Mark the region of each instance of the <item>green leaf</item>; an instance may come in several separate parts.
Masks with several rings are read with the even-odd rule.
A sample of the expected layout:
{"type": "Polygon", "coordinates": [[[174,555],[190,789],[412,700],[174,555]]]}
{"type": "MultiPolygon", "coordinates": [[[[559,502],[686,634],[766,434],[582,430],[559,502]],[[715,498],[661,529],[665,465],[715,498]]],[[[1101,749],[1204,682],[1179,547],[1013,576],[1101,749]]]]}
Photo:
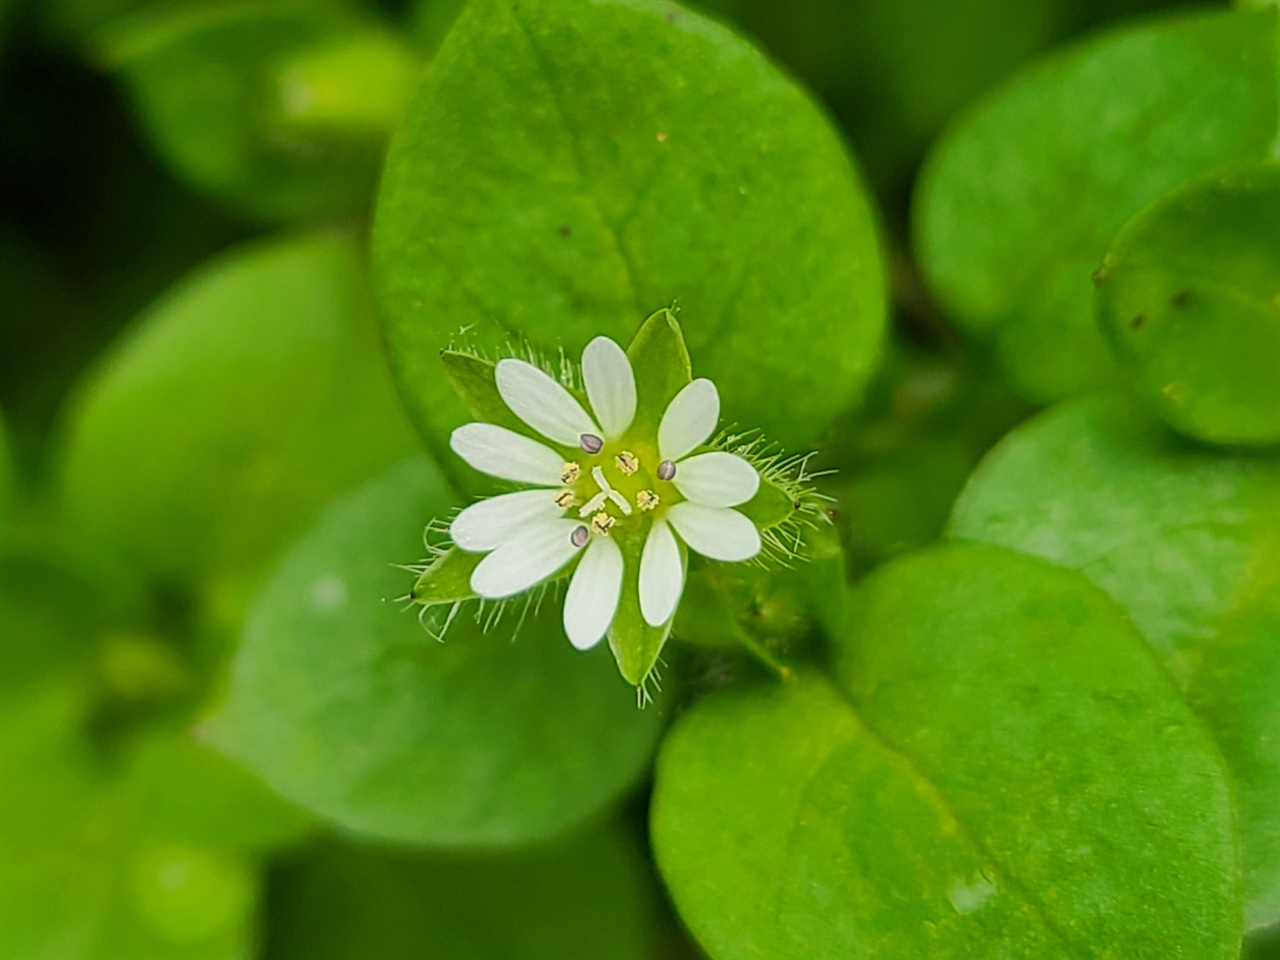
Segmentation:
{"type": "Polygon", "coordinates": [[[174,172],[195,186],[254,217],[268,220],[293,220],[361,210],[372,198],[384,145],[403,114],[418,69],[406,46],[394,35],[357,13],[358,8],[348,3],[238,0],[234,2],[153,7],[139,16],[117,18],[98,38],[100,59],[124,78],[149,136],[174,172]]]}
{"type": "Polygon", "coordinates": [[[1099,286],[1095,304],[1099,320],[1121,362],[1131,371],[1138,393],[1167,423],[1187,435],[1216,443],[1267,444],[1280,439],[1280,165],[1264,163],[1201,178],[1169,194],[1131,221],[1116,239],[1098,274],[1099,286]]]}
{"type": "Polygon", "coordinates": [[[883,329],[884,291],[872,213],[841,141],[811,101],[754,50],[723,28],[667,3],[582,4],[535,0],[523,3],[477,3],[464,9],[419,90],[388,156],[374,231],[374,256],[389,351],[402,392],[430,448],[443,456],[446,437],[465,415],[436,368],[438,351],[465,334],[482,353],[493,354],[523,340],[550,356],[562,348],[574,360],[589,340],[603,333],[624,344],[655,309],[676,303],[696,372],[720,387],[725,415],[795,450],[817,439],[833,416],[856,398],[874,366],[883,329]]]}
{"type": "Polygon", "coordinates": [[[638,711],[616,682],[607,651],[576,652],[563,636],[558,602],[511,611],[487,634],[468,610],[459,612],[440,644],[396,598],[408,592],[407,578],[391,564],[420,552],[423,520],[447,513],[453,500],[440,477],[422,460],[396,467],[332,506],[282,560],[250,615],[231,673],[226,699],[208,723],[209,736],[291,800],[346,829],[397,841],[456,847],[494,847],[536,840],[565,830],[615,801],[643,772],[662,721],[656,710],[638,711]],[[523,621],[513,637],[509,624],[523,621]]]}
{"type": "Polygon", "coordinates": [[[1125,608],[1219,743],[1237,792],[1242,841],[1247,925],[1252,929],[1280,918],[1280,815],[1274,801],[1280,790],[1280,672],[1280,546],[1280,460],[1274,457],[1220,456],[1181,440],[1114,397],[1078,401],[1046,414],[1010,435],[983,463],[954,509],[952,536],[1000,544],[1082,571],[1125,608]]]}
{"type": "Polygon", "coordinates": [[[202,584],[215,603],[233,595],[335,494],[412,452],[415,444],[397,405],[380,353],[358,245],[345,235],[327,233],[252,246],[233,253],[188,278],[147,313],[86,385],[73,411],[62,475],[65,508],[73,524],[113,545],[162,579],[202,584]]]}
{"type": "Polygon", "coordinates": [[[268,930],[269,955],[284,960],[351,960],[358,957],[379,958],[439,957],[454,960],[497,960],[517,957],[529,960],[639,960],[656,956],[651,941],[655,893],[647,877],[648,869],[635,842],[611,825],[548,848],[480,860],[431,859],[349,848],[330,848],[286,868],[281,875],[268,930]]]}
{"type": "Polygon", "coordinates": [[[1151,21],[1090,40],[1031,67],[963,118],[936,148],[923,173],[915,208],[917,248],[933,289],[953,316],[971,332],[991,338],[1015,382],[1030,398],[1044,402],[1117,379],[1118,372],[1092,318],[1090,277],[1121,225],[1153,201],[1193,176],[1224,165],[1268,157],[1276,136],[1276,12],[1222,10],[1151,21]]]}
{"type": "Polygon", "coordinates": [[[716,957],[923,956],[986,957],[1234,957],[1239,947],[1240,925],[1231,800],[1214,747],[1120,610],[1079,574],[993,547],[949,547],[896,560],[868,578],[834,654],[840,686],[808,673],[791,682],[726,690],[700,702],[679,720],[660,754],[651,823],[656,857],[681,914],[702,944],[716,957]]]}

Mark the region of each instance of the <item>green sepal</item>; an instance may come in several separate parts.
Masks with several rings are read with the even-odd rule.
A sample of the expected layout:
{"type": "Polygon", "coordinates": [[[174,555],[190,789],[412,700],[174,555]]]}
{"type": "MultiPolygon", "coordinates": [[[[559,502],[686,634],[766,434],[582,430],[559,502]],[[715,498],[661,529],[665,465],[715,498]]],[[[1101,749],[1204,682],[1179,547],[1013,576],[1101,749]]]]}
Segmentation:
{"type": "MultiPolygon", "coordinates": [[[[459,603],[481,598],[470,587],[471,574],[488,553],[471,553],[454,546],[437,557],[421,572],[410,593],[410,601],[425,607],[459,603]]],[[[542,582],[548,583],[567,578],[576,567],[576,563],[572,562],[542,582]]]]}
{"type": "Polygon", "coordinates": [[[637,396],[636,412],[630,432],[634,436],[656,436],[663,415],[670,401],[692,378],[691,362],[679,323],[669,309],[663,308],[649,317],[634,337],[627,351],[635,379],[637,396]]]}
{"type": "MultiPolygon", "coordinates": [[[[645,539],[644,532],[637,531],[614,533],[624,557],[624,578],[619,604],[608,633],[609,644],[623,678],[630,684],[638,688],[644,688],[657,663],[662,649],[671,631],[675,615],[659,628],[647,624],[641,612],[638,589],[640,561],[645,539]]],[[[688,557],[684,545],[678,541],[683,573],[687,573],[688,557]]]]}
{"type": "Polygon", "coordinates": [[[410,593],[411,602],[427,607],[442,604],[451,604],[479,598],[470,586],[471,575],[485,554],[465,552],[455,546],[436,558],[421,572],[410,593]]]}
{"type": "Polygon", "coordinates": [[[523,433],[527,433],[527,427],[516,417],[503,400],[497,388],[495,378],[495,363],[465,352],[444,349],[440,355],[447,379],[467,409],[476,420],[499,425],[523,433]]]}
{"type": "Polygon", "coordinates": [[[804,505],[800,500],[794,498],[777,483],[762,475],[758,491],[748,502],[736,508],[755,524],[761,530],[772,528],[794,519],[804,505]]]}

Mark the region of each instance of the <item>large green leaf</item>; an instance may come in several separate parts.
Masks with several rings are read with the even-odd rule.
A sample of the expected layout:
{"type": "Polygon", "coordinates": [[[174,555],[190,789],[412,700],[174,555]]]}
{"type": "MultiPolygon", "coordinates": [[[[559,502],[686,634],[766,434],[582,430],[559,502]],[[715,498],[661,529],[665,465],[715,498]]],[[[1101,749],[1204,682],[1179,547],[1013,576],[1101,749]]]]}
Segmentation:
{"type": "Polygon", "coordinates": [[[1183,441],[1117,399],[1097,398],[1060,407],[1015,432],[989,455],[956,505],[951,524],[953,536],[999,544],[1081,570],[1125,608],[1219,742],[1235,784],[1241,825],[1247,924],[1256,928],[1280,917],[1280,738],[1280,594],[1280,458],[1219,455],[1183,441]]]}
{"type": "Polygon", "coordinates": [[[1128,224],[1113,244],[1098,275],[1097,317],[1121,361],[1127,365],[1144,400],[1169,424],[1188,435],[1216,443],[1272,443],[1280,441],[1280,165],[1272,163],[1244,167],[1198,179],[1163,198],[1128,224]]]}
{"type": "Polygon", "coordinates": [[[174,580],[205,578],[211,591],[248,579],[335,494],[409,453],[415,445],[395,399],[379,348],[358,246],[349,236],[325,233],[244,248],[190,277],[147,314],[90,381],[74,411],[63,470],[65,504],[72,523],[112,544],[162,578],[174,580]]]}
{"type": "Polygon", "coordinates": [[[1267,157],[1277,136],[1276,11],[1214,11],[1135,25],[1086,42],[1030,68],[962,119],[934,151],[923,175],[915,210],[918,250],[934,290],[958,321],[972,332],[994,338],[1004,362],[1023,391],[1037,401],[1058,398],[1116,378],[1116,368],[1092,320],[1090,278],[1122,224],[1160,196],[1196,175],[1219,166],[1267,157]]]}
{"type": "Polygon", "coordinates": [[[257,771],[283,794],[345,828],[400,841],[446,846],[500,846],[543,838],[591,816],[620,795],[644,770],[662,721],[658,710],[639,711],[616,680],[607,649],[576,653],[563,636],[558,602],[512,612],[486,634],[469,608],[456,615],[440,644],[410,610],[394,600],[407,594],[411,580],[391,565],[420,555],[423,524],[450,511],[454,497],[433,469],[417,459],[400,465],[331,507],[281,563],[252,611],[232,671],[226,701],[209,723],[213,740],[257,771]]]}
{"type": "Polygon", "coordinates": [[[810,674],[787,683],[727,690],[698,703],[675,727],[660,755],[653,818],[655,852],[679,910],[703,945],[716,957],[1085,957],[1102,958],[1235,957],[1241,933],[1232,802],[1214,746],[1118,607],[1079,574],[1006,551],[970,545],[914,554],[883,567],[865,583],[835,654],[838,685],[810,674]]]}
{"type": "Polygon", "coordinates": [[[401,388],[421,431],[436,451],[466,413],[441,375],[438,354],[449,345],[468,345],[492,354],[527,341],[550,355],[562,348],[574,359],[592,337],[605,333],[624,345],[653,310],[677,303],[696,375],[711,377],[721,389],[725,416],[794,448],[809,443],[855,397],[872,369],[883,325],[883,281],[871,214],[844,146],[808,98],[741,40],[714,24],[668,3],[573,3],[534,1],[472,4],[464,10],[423,83],[389,152],[376,218],[374,255],[389,347],[401,388]]]}
{"type": "Polygon", "coordinates": [[[282,872],[267,934],[268,954],[281,960],[352,960],[356,958],[447,958],[451,960],[601,960],[644,960],[653,956],[654,889],[637,843],[612,824],[549,847],[480,860],[412,857],[348,848],[330,848],[289,866],[282,872]]]}
{"type": "Polygon", "coordinates": [[[100,59],[126,81],[148,134],[169,166],[182,178],[254,217],[287,220],[360,210],[371,202],[384,145],[402,116],[418,69],[405,45],[389,31],[358,14],[356,4],[318,0],[226,0],[221,3],[156,5],[134,16],[117,18],[95,38],[100,59]]]}

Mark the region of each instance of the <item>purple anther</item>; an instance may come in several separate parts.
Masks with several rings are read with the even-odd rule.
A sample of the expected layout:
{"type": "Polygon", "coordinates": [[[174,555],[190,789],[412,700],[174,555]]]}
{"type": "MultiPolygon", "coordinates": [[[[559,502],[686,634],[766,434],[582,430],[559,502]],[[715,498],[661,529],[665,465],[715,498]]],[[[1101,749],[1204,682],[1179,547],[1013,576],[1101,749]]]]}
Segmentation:
{"type": "Polygon", "coordinates": [[[673,479],[676,473],[676,463],[669,459],[661,461],[657,469],[657,477],[662,480],[669,481],[673,479]]]}
{"type": "Polygon", "coordinates": [[[587,544],[590,534],[587,526],[581,525],[574,529],[570,537],[572,545],[576,548],[582,548],[587,544]]]}
{"type": "Polygon", "coordinates": [[[602,438],[593,434],[585,433],[580,435],[579,441],[581,449],[589,454],[594,454],[599,453],[605,443],[602,438]]]}

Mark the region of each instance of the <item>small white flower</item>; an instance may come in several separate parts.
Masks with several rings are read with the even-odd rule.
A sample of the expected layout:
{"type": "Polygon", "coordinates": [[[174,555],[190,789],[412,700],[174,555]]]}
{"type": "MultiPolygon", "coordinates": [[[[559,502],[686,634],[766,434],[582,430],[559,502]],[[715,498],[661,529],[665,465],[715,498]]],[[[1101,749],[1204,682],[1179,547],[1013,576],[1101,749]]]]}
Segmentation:
{"type": "Polygon", "coordinates": [[[719,418],[719,398],[714,384],[704,378],[692,381],[669,402],[654,438],[631,431],[637,407],[636,379],[626,353],[611,338],[597,337],[583,352],[582,371],[590,413],[565,387],[534,365],[518,359],[502,359],[494,370],[497,390],[514,415],[551,443],[547,445],[495,424],[475,422],[457,428],[450,437],[452,450],[482,473],[533,487],[483,500],[463,510],[451,524],[451,539],[464,551],[487,554],[471,573],[471,588],[482,598],[499,599],[516,595],[551,577],[581,554],[564,601],[564,628],[574,647],[589,650],[605,636],[616,614],[627,571],[618,536],[643,537],[637,586],[642,616],[651,627],[666,625],[676,610],[684,585],[684,565],[676,536],[690,549],[717,561],[752,559],[761,549],[760,533],[748,518],[733,508],[753,498],[761,481],[756,469],[740,456],[722,451],[693,452],[711,438],[719,418]]]}

